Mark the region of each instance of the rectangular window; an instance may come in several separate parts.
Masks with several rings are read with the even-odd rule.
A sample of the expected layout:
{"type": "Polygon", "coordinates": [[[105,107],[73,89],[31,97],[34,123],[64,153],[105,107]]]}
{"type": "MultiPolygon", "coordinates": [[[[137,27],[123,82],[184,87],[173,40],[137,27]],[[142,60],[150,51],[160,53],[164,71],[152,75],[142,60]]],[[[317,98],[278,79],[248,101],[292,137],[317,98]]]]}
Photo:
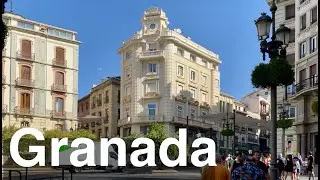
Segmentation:
{"type": "Polygon", "coordinates": [[[125,74],[126,78],[130,78],[131,77],[130,68],[131,67],[127,67],[125,70],[125,74]]]}
{"type": "Polygon", "coordinates": [[[291,43],[295,42],[295,29],[292,29],[289,34],[289,43],[291,43]]]}
{"type": "Polygon", "coordinates": [[[18,22],[18,26],[22,28],[33,30],[34,30],[34,25],[32,24],[22,22],[18,22]]]}
{"type": "Polygon", "coordinates": [[[224,113],[225,111],[225,102],[223,100],[222,109],[224,113]]]}
{"type": "Polygon", "coordinates": [[[182,49],[178,48],[177,50],[177,54],[181,56],[184,56],[184,51],[182,49]]]}
{"type": "Polygon", "coordinates": [[[157,44],[155,43],[150,43],[149,46],[149,51],[156,51],[157,49],[157,44]]]}
{"type": "Polygon", "coordinates": [[[285,18],[286,20],[291,19],[295,17],[295,4],[292,4],[285,7],[285,18]]]}
{"type": "Polygon", "coordinates": [[[157,84],[154,82],[150,83],[147,83],[146,91],[147,93],[152,92],[157,92],[157,84]]]}
{"type": "Polygon", "coordinates": [[[108,91],[105,91],[105,102],[104,100],[105,103],[109,103],[109,96],[108,91]]]}
{"type": "Polygon", "coordinates": [[[178,105],[177,108],[177,116],[179,117],[183,117],[183,106],[178,105]]]}
{"type": "Polygon", "coordinates": [[[202,102],[207,102],[207,94],[203,93],[202,94],[202,102]]]}
{"type": "Polygon", "coordinates": [[[310,77],[314,77],[317,73],[317,69],[316,64],[312,65],[311,64],[309,71],[310,73],[310,77]]]}
{"type": "Polygon", "coordinates": [[[289,114],[288,112],[289,118],[295,118],[296,116],[296,108],[294,107],[290,107],[289,110],[289,114]]]}
{"type": "Polygon", "coordinates": [[[55,112],[58,112],[62,113],[64,108],[64,100],[61,98],[55,98],[55,112]]]}
{"type": "Polygon", "coordinates": [[[315,23],[316,22],[317,22],[318,13],[317,10],[317,6],[315,6],[315,7],[311,9],[311,24],[315,23]]]}
{"type": "Polygon", "coordinates": [[[130,96],[131,92],[131,87],[129,86],[128,85],[125,89],[126,96],[130,96]]]}
{"type": "Polygon", "coordinates": [[[312,53],[316,51],[317,49],[317,36],[314,36],[310,38],[310,53],[312,53]]]}
{"type": "Polygon", "coordinates": [[[196,90],[192,89],[190,90],[191,96],[194,100],[196,97],[196,90]]]}
{"type": "Polygon", "coordinates": [[[305,41],[301,43],[300,44],[299,49],[300,47],[299,51],[300,55],[300,59],[306,56],[306,41],[305,41]]]}
{"type": "Polygon", "coordinates": [[[196,110],[192,108],[190,110],[190,114],[191,120],[194,120],[196,116],[196,110]]]}
{"type": "Polygon", "coordinates": [[[195,81],[196,79],[196,72],[191,70],[190,75],[190,79],[191,81],[195,81]]]}
{"type": "Polygon", "coordinates": [[[202,84],[205,85],[206,85],[207,81],[207,76],[203,75],[202,76],[202,84]]]}
{"type": "Polygon", "coordinates": [[[156,104],[148,104],[148,112],[149,120],[155,120],[156,110],[156,104]]]}
{"type": "Polygon", "coordinates": [[[301,16],[300,19],[300,30],[304,30],[306,27],[306,14],[305,14],[301,16]]]}
{"type": "Polygon", "coordinates": [[[148,72],[151,73],[156,73],[157,71],[157,64],[148,64],[148,72]]]}
{"type": "Polygon", "coordinates": [[[178,66],[178,76],[179,76],[183,77],[184,73],[183,70],[183,66],[179,65],[178,66]]]}
{"type": "Polygon", "coordinates": [[[30,107],[30,94],[26,93],[21,93],[20,98],[20,107],[23,109],[29,109],[30,107]]]}
{"type": "Polygon", "coordinates": [[[196,62],[196,56],[191,54],[190,55],[190,60],[196,62]]]}
{"type": "Polygon", "coordinates": [[[221,99],[219,104],[220,110],[220,112],[224,111],[222,109],[222,103],[221,99]]]}
{"type": "Polygon", "coordinates": [[[149,127],[147,126],[140,126],[140,133],[144,135],[147,135],[149,130],[149,127]]]}
{"type": "Polygon", "coordinates": [[[20,53],[22,54],[20,54],[23,58],[30,59],[32,58],[32,42],[29,40],[25,40],[25,39],[21,41],[21,51],[20,53]]]}
{"type": "Polygon", "coordinates": [[[299,81],[300,83],[306,79],[306,69],[303,69],[299,71],[299,81]]]}
{"type": "Polygon", "coordinates": [[[102,117],[102,112],[100,112],[102,111],[98,112],[98,116],[101,117],[102,117]]]}
{"type": "Polygon", "coordinates": [[[207,67],[207,61],[206,60],[202,60],[202,65],[206,67],[207,67]]]}
{"type": "Polygon", "coordinates": [[[126,60],[130,60],[132,57],[132,53],[133,52],[129,51],[125,53],[126,59],[126,60]]]}
{"type": "Polygon", "coordinates": [[[177,94],[180,94],[183,90],[183,86],[182,85],[178,85],[177,88],[177,94]]]}

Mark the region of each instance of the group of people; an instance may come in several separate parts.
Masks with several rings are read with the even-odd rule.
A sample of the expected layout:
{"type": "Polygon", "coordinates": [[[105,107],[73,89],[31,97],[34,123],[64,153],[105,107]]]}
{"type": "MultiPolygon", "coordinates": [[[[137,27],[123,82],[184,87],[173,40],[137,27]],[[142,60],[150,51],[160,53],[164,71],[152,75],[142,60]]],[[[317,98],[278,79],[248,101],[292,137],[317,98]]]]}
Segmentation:
{"type": "MultiPolygon", "coordinates": [[[[258,151],[254,151],[256,152],[251,152],[247,155],[243,155],[242,153],[236,153],[236,158],[222,156],[218,154],[216,156],[216,162],[217,166],[208,166],[202,168],[201,176],[201,180],[250,180],[248,179],[257,180],[270,180],[270,170],[271,155],[268,153],[263,153],[263,157],[261,157],[262,152],[258,151]]],[[[302,161],[301,156],[293,157],[292,155],[287,157],[286,159],[279,155],[277,159],[277,167],[279,171],[279,179],[286,179],[288,175],[292,174],[291,175],[292,180],[298,180],[300,171],[302,166],[302,161]],[[284,164],[281,167],[281,162],[284,164]]],[[[314,179],[313,166],[313,158],[311,153],[309,153],[307,170],[309,174],[309,179],[314,179]]]]}
{"type": "Polygon", "coordinates": [[[292,180],[299,180],[300,176],[300,174],[308,174],[309,178],[310,179],[314,179],[315,175],[314,174],[313,167],[314,159],[312,155],[312,152],[309,152],[308,156],[308,160],[307,164],[306,169],[303,170],[302,168],[304,165],[303,166],[303,161],[301,156],[299,153],[295,156],[294,156],[291,154],[287,155],[284,159],[280,153],[277,159],[277,166],[279,173],[279,177],[282,179],[287,179],[287,176],[290,175],[292,180]]]}

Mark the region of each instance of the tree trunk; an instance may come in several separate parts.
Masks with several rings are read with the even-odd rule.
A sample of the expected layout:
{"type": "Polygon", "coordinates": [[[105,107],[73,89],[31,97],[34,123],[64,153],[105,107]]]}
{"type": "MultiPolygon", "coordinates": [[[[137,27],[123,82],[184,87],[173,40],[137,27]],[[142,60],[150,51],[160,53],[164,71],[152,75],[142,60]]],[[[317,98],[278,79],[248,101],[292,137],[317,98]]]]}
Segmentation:
{"type": "Polygon", "coordinates": [[[283,127],[282,132],[282,154],[285,158],[286,154],[285,147],[286,143],[285,136],[285,130],[283,127]]]}

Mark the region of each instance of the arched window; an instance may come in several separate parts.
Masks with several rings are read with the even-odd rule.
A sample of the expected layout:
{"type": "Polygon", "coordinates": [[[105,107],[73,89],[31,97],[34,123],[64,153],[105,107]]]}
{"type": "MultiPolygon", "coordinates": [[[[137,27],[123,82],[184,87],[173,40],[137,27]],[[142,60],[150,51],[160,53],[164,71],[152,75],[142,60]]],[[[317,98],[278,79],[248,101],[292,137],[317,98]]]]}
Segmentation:
{"type": "Polygon", "coordinates": [[[58,71],[56,72],[55,73],[55,83],[59,85],[64,85],[64,73],[58,71]]]}
{"type": "Polygon", "coordinates": [[[22,121],[21,124],[21,128],[28,127],[30,127],[30,125],[28,121],[22,121]]]}
{"type": "Polygon", "coordinates": [[[55,100],[55,112],[62,113],[64,110],[64,99],[59,97],[56,97],[55,100]]]}

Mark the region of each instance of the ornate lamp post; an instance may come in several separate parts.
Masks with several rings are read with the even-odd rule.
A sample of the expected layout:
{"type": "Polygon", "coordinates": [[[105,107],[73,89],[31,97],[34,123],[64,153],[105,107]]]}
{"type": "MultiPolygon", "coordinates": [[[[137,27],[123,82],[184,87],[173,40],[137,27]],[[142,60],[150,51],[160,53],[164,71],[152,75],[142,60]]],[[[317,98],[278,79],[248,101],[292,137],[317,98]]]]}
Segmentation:
{"type": "MultiPolygon", "coordinates": [[[[273,0],[270,10],[272,14],[272,18],[264,13],[255,21],[260,42],[260,49],[263,55],[263,60],[265,60],[265,54],[268,53],[271,60],[280,57],[284,57],[285,59],[286,53],[286,48],[289,43],[289,37],[290,29],[284,26],[285,25],[280,25],[279,29],[276,32],[275,27],[275,13],[277,9],[275,4],[275,0],[273,0]],[[271,41],[267,42],[268,37],[269,39],[270,29],[272,24],[272,32],[271,41]]],[[[273,85],[270,87],[271,91],[271,153],[272,157],[271,166],[271,179],[276,180],[277,178],[276,158],[277,156],[277,97],[277,85],[273,85]]]]}

